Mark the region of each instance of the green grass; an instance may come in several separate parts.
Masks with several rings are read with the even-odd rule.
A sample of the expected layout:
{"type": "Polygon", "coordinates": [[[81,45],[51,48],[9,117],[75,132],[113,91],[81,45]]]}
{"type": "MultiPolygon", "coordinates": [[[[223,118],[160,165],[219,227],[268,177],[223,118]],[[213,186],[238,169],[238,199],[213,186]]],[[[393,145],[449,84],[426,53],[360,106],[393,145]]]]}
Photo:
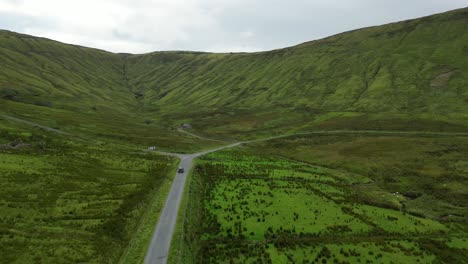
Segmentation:
{"type": "Polygon", "coordinates": [[[199,139],[179,132],[175,129],[165,127],[156,123],[146,124],[143,117],[136,117],[134,113],[116,112],[111,109],[103,109],[96,113],[83,113],[61,109],[53,109],[46,107],[20,103],[20,104],[9,101],[3,101],[0,105],[0,113],[5,114],[48,127],[54,128],[86,138],[104,142],[130,146],[145,149],[149,146],[157,146],[160,150],[164,150],[182,152],[193,152],[204,149],[213,148],[225,143],[199,139]]]}
{"type": "Polygon", "coordinates": [[[468,152],[468,137],[409,135],[401,135],[357,134],[329,134],[301,136],[279,139],[261,143],[256,143],[257,147],[264,149],[268,153],[307,163],[321,166],[367,177],[371,182],[360,184],[355,184],[350,191],[362,201],[396,209],[403,209],[410,212],[436,219],[462,222],[467,212],[463,202],[468,192],[468,187],[466,183],[466,167],[468,152]]]}
{"type": "MultiPolygon", "coordinates": [[[[148,248],[150,244],[161,211],[164,206],[167,196],[171,188],[172,181],[166,181],[158,187],[158,191],[154,192],[153,197],[150,201],[147,209],[139,221],[140,222],[136,232],[132,237],[126,250],[122,255],[120,262],[121,263],[129,264],[134,263],[138,264],[143,262],[148,248]]],[[[173,162],[171,170],[170,168],[169,173],[176,171],[177,163],[173,162]]]]}
{"type": "Polygon", "coordinates": [[[327,244],[322,246],[310,247],[300,247],[297,250],[279,249],[272,246],[266,250],[270,255],[272,259],[275,259],[275,263],[284,263],[294,261],[297,263],[334,263],[336,261],[340,263],[376,263],[430,263],[435,260],[435,256],[427,253],[420,249],[418,245],[414,243],[406,241],[387,241],[389,242],[377,243],[337,244],[327,244]],[[334,259],[331,262],[330,258],[334,259]]]}
{"type": "Polygon", "coordinates": [[[451,238],[447,243],[448,246],[451,247],[467,250],[468,250],[468,240],[465,236],[465,238],[451,238]]]}
{"type": "Polygon", "coordinates": [[[440,223],[429,219],[420,218],[393,210],[366,205],[353,205],[353,212],[365,217],[387,232],[392,233],[404,234],[413,233],[417,234],[431,232],[439,232],[443,233],[448,231],[447,227],[440,223]]]}
{"type": "MultiPolygon", "coordinates": [[[[360,185],[369,185],[369,181],[344,180],[346,172],[314,165],[309,165],[269,155],[269,149],[256,147],[252,148],[240,148],[209,154],[198,161],[187,191],[183,208],[185,219],[179,220],[175,239],[171,247],[170,263],[203,263],[207,261],[218,263],[256,263],[260,260],[265,263],[306,262],[334,263],[338,261],[348,263],[365,262],[396,263],[429,263],[450,258],[449,263],[464,259],[463,242],[458,237],[464,233],[461,222],[455,225],[447,221],[412,215],[401,209],[390,209],[377,206],[353,192],[360,185]],[[446,247],[438,241],[447,242],[446,247]]],[[[370,197],[377,199],[382,195],[392,197],[388,200],[399,204],[406,200],[387,190],[381,189],[375,193],[366,193],[370,197]]],[[[357,178],[350,172],[351,179],[357,178]]],[[[282,142],[283,149],[288,146],[282,142]]]]}
{"type": "Polygon", "coordinates": [[[1,122],[0,138],[6,141],[16,138],[21,138],[31,146],[18,149],[0,151],[0,175],[1,179],[0,212],[0,246],[2,250],[2,263],[54,263],[75,262],[98,263],[118,262],[124,252],[128,252],[125,263],[140,263],[144,257],[159,213],[162,208],[171,183],[176,162],[171,158],[111,145],[97,145],[65,138],[25,126],[18,126],[13,122],[1,122]]]}
{"type": "Polygon", "coordinates": [[[255,144],[251,149],[244,148],[208,155],[197,163],[184,198],[183,212],[172,248],[171,262],[234,262],[253,262],[258,258],[280,263],[293,260],[300,262],[306,256],[337,261],[424,262],[441,261],[460,263],[466,259],[466,209],[468,161],[468,142],[466,136],[449,134],[468,131],[468,119],[467,8],[425,18],[358,30],[287,48],[267,52],[222,54],[187,52],[160,52],[138,55],[111,53],[0,30],[0,113],[9,115],[74,134],[81,138],[68,137],[0,118],[0,145],[19,139],[30,145],[21,149],[0,151],[0,242],[3,263],[42,263],[84,262],[89,263],[141,263],[171,181],[174,160],[141,151],[149,146],[156,146],[161,150],[188,153],[219,146],[226,143],[201,139],[176,130],[181,123],[191,123],[196,134],[227,140],[256,138],[307,131],[347,130],[347,133],[326,133],[278,139],[255,144]],[[401,131],[418,132],[414,134],[397,134],[401,131]],[[438,135],[425,132],[444,132],[438,135]]]}
{"type": "Polygon", "coordinates": [[[320,234],[333,233],[330,223],[337,226],[349,226],[348,233],[364,233],[373,229],[358,219],[342,212],[341,207],[332,200],[325,198],[310,191],[307,187],[295,182],[274,180],[268,181],[251,179],[241,180],[229,180],[218,183],[210,193],[213,197],[206,206],[208,211],[213,214],[220,226],[220,231],[214,236],[222,236],[226,237],[243,235],[252,240],[264,240],[270,233],[291,232],[295,233],[320,234]]]}

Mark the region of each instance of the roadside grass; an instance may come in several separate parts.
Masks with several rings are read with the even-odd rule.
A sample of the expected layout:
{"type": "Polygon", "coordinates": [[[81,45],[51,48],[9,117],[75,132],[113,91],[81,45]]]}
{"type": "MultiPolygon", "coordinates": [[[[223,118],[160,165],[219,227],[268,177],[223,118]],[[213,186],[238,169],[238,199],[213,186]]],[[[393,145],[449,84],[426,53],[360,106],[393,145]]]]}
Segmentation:
{"type": "MultiPolygon", "coordinates": [[[[153,197],[149,203],[148,207],[141,217],[140,222],[134,235],[131,239],[128,246],[120,259],[119,263],[131,264],[133,263],[138,264],[143,263],[157,223],[161,212],[163,208],[168,194],[171,188],[172,183],[172,179],[163,182],[154,192],[153,197]]],[[[172,168],[168,170],[170,173],[176,171],[177,166],[177,162],[173,162],[172,168]]]]}
{"type": "MultiPolygon", "coordinates": [[[[225,263],[284,263],[288,262],[313,263],[329,263],[338,262],[353,263],[357,261],[387,263],[397,260],[407,263],[419,262],[426,263],[451,255],[453,261],[465,258],[460,248],[440,245],[439,241],[453,241],[454,245],[461,244],[457,239],[463,232],[458,225],[453,226],[449,223],[408,214],[404,211],[379,207],[360,198],[352,190],[359,185],[372,185],[362,175],[359,181],[343,181],[345,171],[297,162],[270,155],[266,148],[256,146],[224,150],[201,157],[198,161],[186,192],[185,219],[179,220],[170,255],[170,263],[202,263],[206,262],[225,263]]],[[[393,193],[382,188],[370,195],[384,195],[399,203],[400,199],[393,193]]],[[[349,173],[353,179],[355,174],[349,173]]]]}
{"type": "Polygon", "coordinates": [[[172,179],[175,160],[171,158],[114,145],[101,145],[68,138],[12,122],[1,120],[0,125],[0,136],[5,142],[20,138],[29,145],[21,148],[0,151],[0,248],[2,248],[2,263],[60,263],[73,262],[100,263],[117,262],[130,243],[128,259],[134,260],[146,254],[146,245],[149,241],[159,212],[162,208],[172,179]]]}

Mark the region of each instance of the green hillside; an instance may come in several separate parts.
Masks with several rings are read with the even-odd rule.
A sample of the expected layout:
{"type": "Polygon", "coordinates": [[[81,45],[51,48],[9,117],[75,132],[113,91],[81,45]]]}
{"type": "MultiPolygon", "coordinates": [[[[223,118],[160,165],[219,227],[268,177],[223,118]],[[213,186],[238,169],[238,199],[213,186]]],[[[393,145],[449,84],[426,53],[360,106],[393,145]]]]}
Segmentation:
{"type": "Polygon", "coordinates": [[[466,79],[468,34],[466,24],[468,20],[468,10],[461,10],[456,12],[410,21],[354,31],[289,48],[260,53],[238,54],[171,53],[161,52],[129,58],[129,72],[132,85],[148,95],[145,101],[151,105],[161,106],[177,104],[192,106],[270,109],[274,107],[296,110],[323,111],[385,112],[406,113],[410,112],[443,114],[466,111],[467,98],[466,79]]]}
{"type": "Polygon", "coordinates": [[[165,127],[159,122],[155,122],[155,117],[150,114],[143,116],[136,101],[134,93],[127,88],[127,80],[125,74],[125,56],[92,49],[63,44],[50,40],[23,35],[5,31],[0,31],[0,95],[0,112],[12,115],[51,127],[57,128],[83,136],[95,138],[113,142],[123,142],[141,145],[156,145],[160,147],[181,151],[200,149],[202,143],[205,148],[214,144],[192,138],[174,131],[173,127],[165,127]]]}
{"type": "MultiPolygon", "coordinates": [[[[467,57],[468,53],[468,8],[424,18],[353,31],[292,47],[267,52],[223,54],[188,52],[158,52],[140,55],[114,54],[98,50],[64,44],[49,40],[4,31],[0,31],[0,97],[11,102],[6,109],[4,100],[0,110],[26,115],[30,105],[40,106],[47,112],[63,111],[92,116],[97,127],[106,126],[109,120],[118,120],[118,125],[151,123],[150,128],[164,135],[164,130],[172,129],[181,122],[192,122],[196,131],[205,134],[220,135],[227,138],[236,137],[241,133],[252,136],[280,131],[322,129],[369,129],[447,131],[465,131],[468,123],[467,57]]],[[[83,124],[71,124],[71,130],[86,130],[83,124]]],[[[135,137],[129,132],[123,132],[120,137],[135,137]]],[[[63,119],[56,115],[57,123],[63,119]]]]}
{"type": "Polygon", "coordinates": [[[122,64],[124,60],[121,56],[97,50],[68,45],[45,39],[4,31],[0,31],[1,41],[1,94],[4,99],[57,108],[65,108],[86,111],[96,104],[125,106],[130,107],[133,103],[125,86],[122,64]]]}
{"type": "MultiPolygon", "coordinates": [[[[465,114],[468,108],[467,70],[468,40],[468,8],[456,11],[420,19],[354,31],[284,49],[252,54],[218,54],[163,52],[129,57],[129,73],[132,86],[145,94],[145,105],[165,109],[184,108],[201,110],[209,113],[215,111],[220,112],[221,120],[232,112],[241,115],[276,112],[303,121],[312,121],[319,116],[328,118],[331,113],[349,112],[345,116],[361,117],[370,114],[366,119],[384,119],[389,116],[378,115],[384,113],[402,121],[399,129],[407,128],[407,119],[425,124],[422,129],[440,129],[441,123],[463,124],[467,124],[465,114]]],[[[280,118],[266,115],[257,118],[256,122],[280,118]]],[[[204,119],[203,115],[194,118],[204,119]]]]}
{"type": "Polygon", "coordinates": [[[180,51],[157,52],[137,55],[113,53],[0,30],[0,239],[1,263],[143,263],[159,215],[172,185],[178,159],[144,151],[149,146],[157,146],[158,150],[187,153],[218,147],[242,139],[264,138],[197,158],[189,175],[170,250],[169,263],[240,263],[451,263],[463,263],[468,257],[468,206],[468,7],[429,17],[352,31],[287,48],[257,53],[211,53],[180,51]],[[177,130],[182,123],[192,123],[191,131],[177,130]]]}

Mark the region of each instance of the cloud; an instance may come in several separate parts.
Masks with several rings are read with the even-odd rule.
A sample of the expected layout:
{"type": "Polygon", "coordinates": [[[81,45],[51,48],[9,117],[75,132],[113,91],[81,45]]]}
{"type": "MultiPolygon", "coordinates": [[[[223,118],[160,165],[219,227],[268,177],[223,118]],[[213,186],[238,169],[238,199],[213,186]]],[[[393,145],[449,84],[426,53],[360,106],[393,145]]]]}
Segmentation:
{"type": "Polygon", "coordinates": [[[294,0],[289,1],[271,0],[138,0],[82,0],[78,1],[68,0],[0,0],[0,28],[54,39],[65,42],[104,49],[116,52],[127,52],[140,53],[158,50],[194,50],[226,52],[231,51],[257,51],[284,47],[357,28],[422,16],[467,6],[468,0],[441,1],[437,0],[415,0],[411,1],[397,0],[390,1],[382,0],[294,0]]]}

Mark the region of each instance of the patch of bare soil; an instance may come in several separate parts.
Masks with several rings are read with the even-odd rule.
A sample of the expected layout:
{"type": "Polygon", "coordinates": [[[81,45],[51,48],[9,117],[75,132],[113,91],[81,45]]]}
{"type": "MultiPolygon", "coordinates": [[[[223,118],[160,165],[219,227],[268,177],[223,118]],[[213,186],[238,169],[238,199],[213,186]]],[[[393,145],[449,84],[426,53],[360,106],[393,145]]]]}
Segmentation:
{"type": "Polygon", "coordinates": [[[454,70],[450,70],[452,71],[445,72],[438,75],[433,79],[431,81],[430,86],[434,88],[442,88],[447,87],[451,77],[455,74],[456,71],[454,70]]]}

